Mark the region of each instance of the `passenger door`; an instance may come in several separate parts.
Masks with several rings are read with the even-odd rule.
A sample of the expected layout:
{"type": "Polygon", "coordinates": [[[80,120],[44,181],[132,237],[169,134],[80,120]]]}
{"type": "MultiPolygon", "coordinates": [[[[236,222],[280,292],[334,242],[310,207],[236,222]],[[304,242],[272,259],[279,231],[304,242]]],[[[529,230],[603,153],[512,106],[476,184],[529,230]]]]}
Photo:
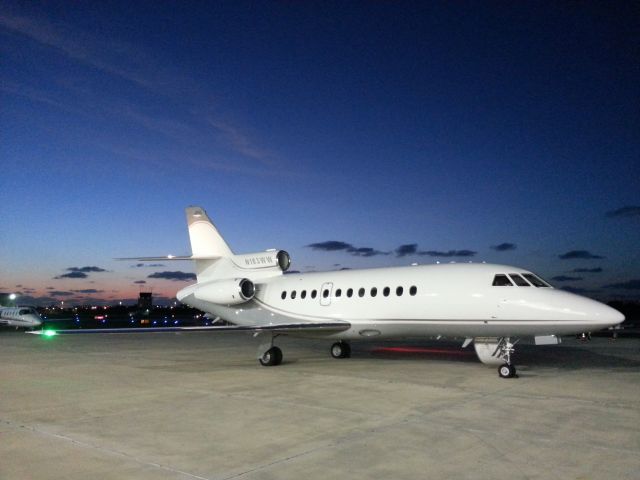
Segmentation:
{"type": "Polygon", "coordinates": [[[325,282],[327,283],[323,283],[320,292],[320,304],[323,306],[329,306],[331,302],[331,299],[333,284],[332,282],[325,282]]]}

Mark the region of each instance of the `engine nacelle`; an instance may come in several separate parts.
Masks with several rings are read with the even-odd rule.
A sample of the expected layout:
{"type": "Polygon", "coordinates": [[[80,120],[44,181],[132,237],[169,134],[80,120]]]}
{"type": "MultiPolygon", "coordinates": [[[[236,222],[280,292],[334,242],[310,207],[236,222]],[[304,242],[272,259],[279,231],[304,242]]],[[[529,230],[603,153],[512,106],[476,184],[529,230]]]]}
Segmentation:
{"type": "Polygon", "coordinates": [[[244,303],[252,299],[255,294],[255,284],[250,280],[245,278],[239,279],[235,279],[223,280],[208,282],[197,286],[193,294],[197,299],[222,305],[234,305],[244,303]]]}
{"type": "Polygon", "coordinates": [[[291,261],[290,256],[286,251],[282,250],[278,251],[274,250],[270,251],[239,255],[235,255],[232,259],[233,263],[237,266],[244,269],[249,269],[278,268],[284,272],[290,267],[291,261]]]}

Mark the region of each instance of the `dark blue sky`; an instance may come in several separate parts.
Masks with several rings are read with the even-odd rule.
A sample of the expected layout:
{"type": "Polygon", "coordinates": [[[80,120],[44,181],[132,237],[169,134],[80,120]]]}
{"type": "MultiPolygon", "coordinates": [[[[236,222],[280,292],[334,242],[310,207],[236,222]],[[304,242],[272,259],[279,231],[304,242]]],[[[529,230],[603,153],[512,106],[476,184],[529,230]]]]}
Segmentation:
{"type": "Polygon", "coordinates": [[[148,276],[161,271],[193,271],[187,263],[144,268],[112,261],[112,257],[189,252],[182,208],[193,203],[205,207],[237,253],[274,247],[287,249],[293,255],[293,268],[300,271],[444,261],[484,261],[514,264],[536,271],[556,284],[603,298],[640,298],[640,7],[638,3],[380,2],[235,2],[87,2],[3,3],[0,9],[1,230],[0,291],[18,291],[31,297],[78,302],[135,298],[139,288],[152,288],[157,295],[171,296],[184,283],[148,276]],[[327,240],[349,244],[338,250],[307,247],[327,240]],[[79,270],[92,265],[106,271],[79,270]],[[512,248],[490,248],[507,242],[512,248]]]}

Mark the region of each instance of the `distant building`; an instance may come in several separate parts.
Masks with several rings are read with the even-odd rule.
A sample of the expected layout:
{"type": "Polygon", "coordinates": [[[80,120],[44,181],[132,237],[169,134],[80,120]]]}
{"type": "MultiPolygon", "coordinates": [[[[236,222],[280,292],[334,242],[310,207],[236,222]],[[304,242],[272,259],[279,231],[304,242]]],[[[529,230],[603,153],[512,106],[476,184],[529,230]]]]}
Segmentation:
{"type": "Polygon", "coordinates": [[[151,310],[152,306],[152,292],[140,292],[138,302],[138,309],[142,311],[149,310],[151,310]]]}

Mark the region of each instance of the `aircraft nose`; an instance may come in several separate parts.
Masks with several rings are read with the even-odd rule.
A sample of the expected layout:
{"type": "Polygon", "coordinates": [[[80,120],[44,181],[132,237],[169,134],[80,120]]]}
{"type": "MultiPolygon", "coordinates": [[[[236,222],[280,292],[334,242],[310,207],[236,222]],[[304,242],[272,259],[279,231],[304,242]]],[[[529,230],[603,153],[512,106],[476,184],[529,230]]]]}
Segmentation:
{"type": "Polygon", "coordinates": [[[604,304],[599,303],[599,307],[595,313],[594,318],[593,317],[594,322],[605,327],[613,326],[617,325],[621,323],[625,320],[625,316],[617,310],[604,304]]]}

